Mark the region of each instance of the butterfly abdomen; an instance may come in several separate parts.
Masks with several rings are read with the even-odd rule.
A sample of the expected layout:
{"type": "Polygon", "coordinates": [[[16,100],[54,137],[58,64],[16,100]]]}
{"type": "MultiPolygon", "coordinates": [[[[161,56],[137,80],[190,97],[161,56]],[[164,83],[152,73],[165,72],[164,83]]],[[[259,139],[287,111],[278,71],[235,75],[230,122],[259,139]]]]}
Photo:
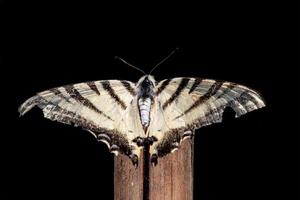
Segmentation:
{"type": "Polygon", "coordinates": [[[150,123],[150,118],[151,106],[154,98],[154,94],[153,87],[154,89],[154,84],[151,80],[150,81],[148,76],[144,76],[141,81],[138,87],[138,104],[141,123],[145,131],[145,133],[150,123]]]}
{"type": "Polygon", "coordinates": [[[146,99],[140,98],[138,103],[140,112],[141,122],[143,126],[144,127],[148,127],[150,122],[150,117],[151,103],[151,99],[149,98],[144,98],[146,99]]]}

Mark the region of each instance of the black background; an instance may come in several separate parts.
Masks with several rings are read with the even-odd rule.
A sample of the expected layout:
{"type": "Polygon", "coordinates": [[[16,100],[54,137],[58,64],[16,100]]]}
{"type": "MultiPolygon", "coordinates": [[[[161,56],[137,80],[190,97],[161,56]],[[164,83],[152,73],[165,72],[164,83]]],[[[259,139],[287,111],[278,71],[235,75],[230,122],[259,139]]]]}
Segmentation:
{"type": "Polygon", "coordinates": [[[267,199],[284,194],[280,181],[283,176],[280,172],[283,145],[278,120],[281,110],[276,106],[282,103],[276,95],[278,90],[282,91],[280,81],[284,81],[284,63],[280,24],[281,19],[280,12],[272,12],[272,7],[261,5],[241,5],[237,8],[232,5],[215,5],[209,8],[202,4],[195,5],[123,4],[112,2],[111,4],[61,1],[57,3],[38,1],[33,2],[1,1],[1,26],[4,34],[1,38],[1,80],[5,96],[1,99],[4,103],[5,118],[3,122],[2,140],[4,151],[4,165],[5,185],[3,194],[11,198],[17,196],[43,199],[47,197],[83,197],[79,199],[113,199],[113,158],[104,144],[100,144],[89,134],[79,128],[75,128],[44,119],[40,110],[36,108],[20,119],[17,112],[18,106],[37,92],[50,88],[66,84],[105,79],[123,79],[136,82],[142,74],[114,59],[116,55],[141,68],[147,72],[177,46],[180,50],[153,73],[157,80],[181,76],[210,78],[230,81],[242,84],[259,91],[265,98],[267,107],[235,120],[233,111],[227,110],[224,115],[224,123],[198,129],[195,139],[195,199],[211,200],[216,199],[267,199]]]}

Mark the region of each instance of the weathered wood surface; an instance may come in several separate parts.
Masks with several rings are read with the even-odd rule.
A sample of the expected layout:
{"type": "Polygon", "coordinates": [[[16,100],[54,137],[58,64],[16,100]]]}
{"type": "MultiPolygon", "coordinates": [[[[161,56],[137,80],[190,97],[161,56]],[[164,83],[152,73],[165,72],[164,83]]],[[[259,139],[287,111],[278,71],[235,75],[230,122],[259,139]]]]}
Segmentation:
{"type": "Polygon", "coordinates": [[[128,157],[121,154],[122,155],[115,156],[114,163],[114,199],[117,200],[142,200],[143,198],[143,154],[141,151],[141,157],[139,161],[139,166],[136,168],[128,157]]]}
{"type": "MultiPolygon", "coordinates": [[[[182,142],[179,150],[164,157],[159,159],[157,166],[150,166],[149,197],[150,200],[193,200],[193,140],[186,140],[182,142]]],[[[114,200],[143,200],[143,155],[142,155],[137,169],[133,166],[130,160],[126,156],[120,155],[115,157],[114,174],[114,200]]]]}

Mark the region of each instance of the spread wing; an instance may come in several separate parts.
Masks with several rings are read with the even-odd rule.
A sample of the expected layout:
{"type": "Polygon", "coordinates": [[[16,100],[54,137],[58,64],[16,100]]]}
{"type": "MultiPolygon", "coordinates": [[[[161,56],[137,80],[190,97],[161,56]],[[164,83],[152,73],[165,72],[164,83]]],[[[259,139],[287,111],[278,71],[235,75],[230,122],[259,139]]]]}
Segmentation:
{"type": "Polygon", "coordinates": [[[128,155],[135,162],[137,161],[139,154],[139,148],[131,140],[144,132],[140,124],[134,119],[138,113],[134,102],[136,98],[136,91],[135,84],[128,81],[107,80],[105,81],[97,81],[68,85],[47,90],[39,93],[35,96],[32,97],[22,104],[19,109],[20,114],[23,115],[28,111],[35,106],[37,106],[42,109],[45,117],[52,120],[81,127],[94,135],[98,140],[103,142],[108,145],[110,151],[117,154],[119,152],[128,155]]]}
{"type": "Polygon", "coordinates": [[[221,81],[217,81],[208,79],[192,78],[175,78],[173,79],[167,79],[162,81],[157,85],[156,92],[157,103],[154,107],[153,113],[157,118],[152,122],[150,130],[150,135],[154,135],[158,140],[150,149],[151,153],[159,156],[163,156],[172,151],[178,148],[181,141],[186,138],[192,136],[195,129],[215,123],[218,123],[222,121],[222,115],[226,107],[231,107],[235,112],[237,117],[265,106],[261,96],[256,92],[244,86],[233,83],[221,81]]]}

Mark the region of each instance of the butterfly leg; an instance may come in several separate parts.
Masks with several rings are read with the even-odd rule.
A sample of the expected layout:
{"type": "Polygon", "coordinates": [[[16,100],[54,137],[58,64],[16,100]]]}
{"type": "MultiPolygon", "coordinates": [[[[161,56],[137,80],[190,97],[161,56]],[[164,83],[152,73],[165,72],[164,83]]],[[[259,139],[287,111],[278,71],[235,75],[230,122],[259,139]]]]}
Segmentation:
{"type": "Polygon", "coordinates": [[[128,155],[131,160],[133,165],[137,168],[138,166],[140,156],[141,148],[136,148],[132,150],[129,155],[128,155]]]}
{"type": "Polygon", "coordinates": [[[149,149],[150,157],[150,161],[153,166],[156,166],[158,163],[158,153],[156,149],[155,150],[155,145],[151,145],[153,146],[150,146],[150,151],[149,149]]]}
{"type": "Polygon", "coordinates": [[[156,166],[158,163],[158,155],[156,154],[152,154],[150,158],[150,161],[153,166],[156,166]]]}
{"type": "Polygon", "coordinates": [[[131,154],[130,156],[129,154],[129,158],[131,159],[133,165],[137,168],[138,166],[138,162],[139,158],[138,157],[136,154],[131,154]]]}

